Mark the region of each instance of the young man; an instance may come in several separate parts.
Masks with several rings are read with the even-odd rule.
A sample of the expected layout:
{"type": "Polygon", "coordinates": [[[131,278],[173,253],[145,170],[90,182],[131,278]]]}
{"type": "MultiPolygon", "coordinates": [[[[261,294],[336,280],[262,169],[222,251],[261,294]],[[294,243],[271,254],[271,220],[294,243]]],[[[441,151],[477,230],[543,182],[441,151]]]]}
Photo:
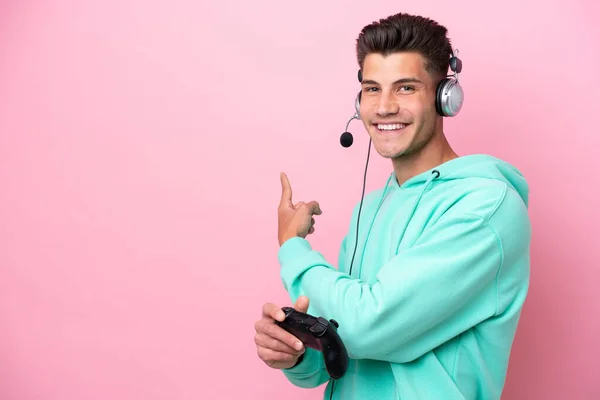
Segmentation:
{"type": "Polygon", "coordinates": [[[444,136],[442,115],[435,108],[437,84],[447,76],[452,49],[443,26],[423,17],[398,14],[365,27],[357,39],[357,57],[362,74],[360,116],[378,154],[391,160],[394,170],[384,187],[367,195],[361,207],[357,206],[340,250],[338,270],[305,240],[314,229],[314,216],[321,213],[317,202],[293,204],[291,186],[285,174],[281,175],[282,195],[279,210],[279,256],[282,280],[298,310],[337,321],[350,358],[349,370],[340,380],[330,381],[319,352],[293,345],[298,340],[272,322],[284,318],[279,306],[265,303],[262,319],[256,323],[256,342],[259,357],[269,366],[280,369],[293,384],[307,388],[327,383],[325,398],[346,399],[500,399],[519,317],[527,294],[530,274],[530,222],[528,216],[528,186],[522,175],[508,163],[486,155],[457,156],[444,136]],[[356,233],[359,210],[360,224],[356,233]]]}

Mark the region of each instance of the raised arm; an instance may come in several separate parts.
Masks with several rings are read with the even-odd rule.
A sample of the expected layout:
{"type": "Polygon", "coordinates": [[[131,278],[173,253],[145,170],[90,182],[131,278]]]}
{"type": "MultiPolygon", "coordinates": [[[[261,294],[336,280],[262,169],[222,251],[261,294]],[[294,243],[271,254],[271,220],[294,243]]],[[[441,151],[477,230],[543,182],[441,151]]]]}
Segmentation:
{"type": "Polygon", "coordinates": [[[483,321],[502,312],[519,293],[524,296],[522,289],[528,280],[528,263],[523,267],[513,260],[516,253],[525,254],[529,248],[529,227],[518,205],[506,204],[502,211],[493,216],[493,222],[488,218],[459,211],[447,213],[436,222],[436,227],[423,235],[413,247],[400,253],[380,269],[376,283],[370,284],[337,270],[303,238],[295,237],[285,241],[279,252],[282,280],[292,299],[302,294],[310,297],[313,314],[335,319],[340,323],[339,331],[351,358],[359,359],[364,358],[382,360],[398,363],[409,362],[483,321]],[[505,237],[511,233],[521,235],[521,239],[513,237],[505,237]]]}

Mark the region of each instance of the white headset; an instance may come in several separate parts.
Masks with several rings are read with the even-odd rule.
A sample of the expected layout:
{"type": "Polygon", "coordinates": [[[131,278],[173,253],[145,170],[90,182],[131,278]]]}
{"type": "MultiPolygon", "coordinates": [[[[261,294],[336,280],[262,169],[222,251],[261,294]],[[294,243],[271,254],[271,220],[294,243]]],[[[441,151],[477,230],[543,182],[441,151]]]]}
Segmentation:
{"type": "MultiPolygon", "coordinates": [[[[449,62],[450,68],[454,74],[448,76],[439,83],[437,87],[435,103],[438,114],[445,117],[453,117],[457,115],[462,108],[464,97],[464,92],[459,82],[459,75],[462,70],[462,62],[458,57],[458,51],[456,49],[449,62]]],[[[359,115],[361,96],[362,91],[359,91],[355,100],[355,107],[356,113],[353,118],[359,119],[359,115]]],[[[362,83],[362,71],[358,70],[358,81],[362,83]]]]}

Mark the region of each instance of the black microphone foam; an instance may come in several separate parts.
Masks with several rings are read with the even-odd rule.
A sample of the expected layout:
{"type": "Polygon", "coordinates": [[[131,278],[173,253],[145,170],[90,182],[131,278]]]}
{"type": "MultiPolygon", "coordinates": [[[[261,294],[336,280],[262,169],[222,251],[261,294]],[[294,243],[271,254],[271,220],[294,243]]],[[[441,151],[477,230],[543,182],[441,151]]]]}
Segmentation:
{"type": "Polygon", "coordinates": [[[340,138],[340,144],[344,147],[346,148],[351,146],[353,142],[353,136],[349,131],[348,133],[347,131],[343,133],[340,138]]]}

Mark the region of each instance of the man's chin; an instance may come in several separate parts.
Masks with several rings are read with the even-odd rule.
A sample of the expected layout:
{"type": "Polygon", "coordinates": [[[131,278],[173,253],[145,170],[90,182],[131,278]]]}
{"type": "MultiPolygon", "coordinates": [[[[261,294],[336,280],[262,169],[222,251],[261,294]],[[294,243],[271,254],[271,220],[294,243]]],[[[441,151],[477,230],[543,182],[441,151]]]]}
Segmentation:
{"type": "Polygon", "coordinates": [[[378,153],[382,158],[394,160],[393,159],[399,158],[403,156],[405,152],[404,150],[381,149],[377,148],[377,147],[378,146],[375,146],[378,153]]]}

